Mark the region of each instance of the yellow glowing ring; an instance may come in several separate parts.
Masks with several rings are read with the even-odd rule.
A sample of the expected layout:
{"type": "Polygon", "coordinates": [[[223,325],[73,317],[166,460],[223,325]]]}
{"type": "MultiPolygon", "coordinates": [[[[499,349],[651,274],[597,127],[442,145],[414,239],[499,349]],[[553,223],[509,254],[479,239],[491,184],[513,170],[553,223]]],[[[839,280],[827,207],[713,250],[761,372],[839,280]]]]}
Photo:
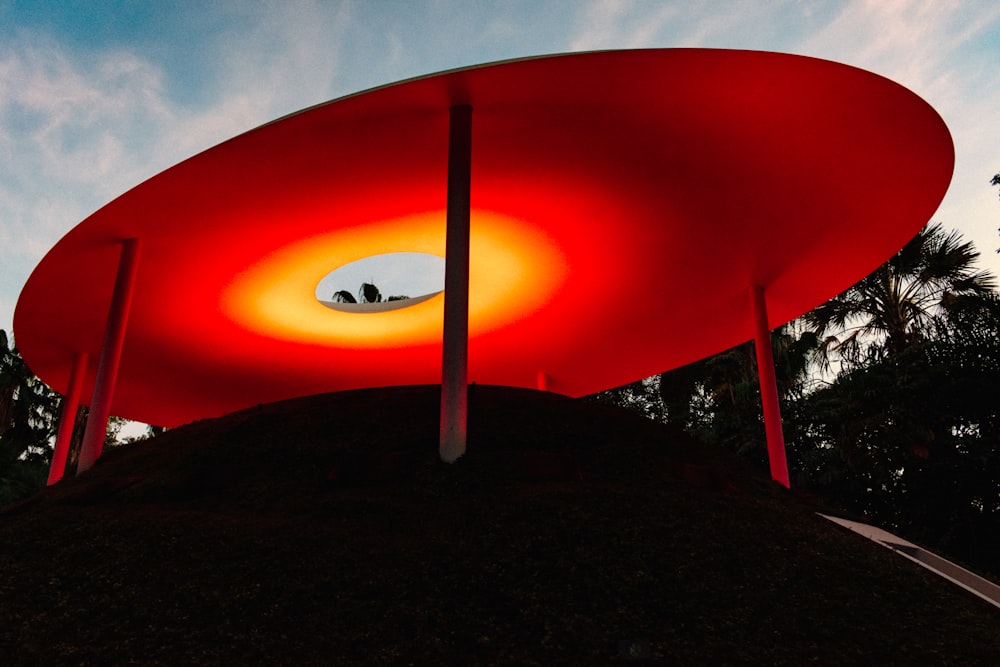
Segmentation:
{"type": "MultiPolygon", "coordinates": [[[[352,313],[335,311],[324,306],[314,297],[315,285],[332,270],[369,256],[398,252],[416,252],[445,256],[445,211],[436,211],[362,226],[345,228],[283,247],[244,271],[220,297],[222,312],[243,327],[269,337],[310,344],[373,348],[400,347],[439,342],[442,335],[443,293],[408,307],[378,312],[352,313]]],[[[538,229],[509,217],[486,211],[472,211],[470,226],[470,254],[477,259],[470,267],[469,333],[473,336],[509,325],[537,310],[560,289],[568,273],[564,257],[557,246],[538,229]]]]}

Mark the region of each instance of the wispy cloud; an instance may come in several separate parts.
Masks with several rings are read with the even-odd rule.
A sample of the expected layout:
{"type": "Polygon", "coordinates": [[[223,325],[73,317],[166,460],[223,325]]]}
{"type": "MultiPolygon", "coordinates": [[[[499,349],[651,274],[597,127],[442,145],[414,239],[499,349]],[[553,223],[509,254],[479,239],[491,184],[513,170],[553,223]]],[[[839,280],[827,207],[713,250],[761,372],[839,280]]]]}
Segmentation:
{"type": "MultiPolygon", "coordinates": [[[[3,302],[12,302],[32,267],[61,235],[88,213],[135,182],[149,160],[157,130],[170,123],[172,112],[164,97],[160,70],[126,52],[102,53],[82,65],[44,37],[34,35],[0,49],[0,154],[0,278],[4,287],[3,302]]],[[[10,328],[10,321],[0,322],[0,327],[10,328]]]]}
{"type": "Polygon", "coordinates": [[[678,18],[682,11],[678,5],[662,5],[649,10],[649,5],[640,5],[648,11],[637,11],[636,3],[623,0],[596,0],[587,5],[578,21],[577,32],[570,44],[571,50],[582,51],[612,48],[641,48],[653,46],[662,37],[664,29],[673,20],[678,18]]]}
{"type": "Polygon", "coordinates": [[[141,129],[169,121],[170,111],[164,103],[160,74],[157,69],[127,53],[106,54],[87,67],[81,67],[52,45],[31,44],[7,50],[0,58],[4,75],[0,82],[0,115],[5,129],[4,152],[9,161],[2,167],[5,181],[27,186],[41,178],[73,182],[101,189],[118,187],[120,183],[109,183],[131,161],[143,157],[135,152],[149,143],[141,129]]]}
{"type": "Polygon", "coordinates": [[[251,122],[264,122],[274,117],[321,101],[337,87],[337,81],[342,71],[341,50],[351,19],[351,6],[345,3],[335,6],[324,3],[299,2],[289,5],[272,3],[253,11],[239,23],[240,30],[223,33],[210,47],[215,87],[212,105],[214,113],[233,113],[245,130],[251,122]]]}
{"type": "Polygon", "coordinates": [[[593,0],[581,11],[572,43],[573,50],[588,50],[614,48],[677,48],[681,47],[774,49],[790,28],[807,26],[814,20],[812,7],[803,3],[778,0],[770,2],[702,0],[698,1],[661,3],[636,0],[593,0]]]}
{"type": "MultiPolygon", "coordinates": [[[[322,11],[322,6],[301,4],[292,12],[283,12],[280,5],[269,5],[240,23],[242,31],[223,33],[207,46],[210,92],[194,106],[179,102],[167,85],[168,75],[160,65],[134,51],[120,49],[82,53],[68,48],[46,35],[24,33],[0,48],[0,281],[4,292],[0,299],[12,303],[30,271],[57,239],[92,211],[148,177],[190,155],[280,115],[326,99],[338,83],[337,39],[346,26],[346,13],[322,11]]],[[[5,308],[0,328],[10,328],[10,309],[5,308]]]]}
{"type": "Polygon", "coordinates": [[[943,116],[955,137],[957,160],[954,180],[936,219],[963,232],[983,251],[985,264],[1000,270],[999,258],[991,252],[998,244],[996,228],[1000,222],[1000,208],[986,182],[1000,167],[1000,133],[995,122],[996,109],[1000,108],[1000,48],[1000,5],[993,3],[970,3],[957,0],[859,0],[823,3],[789,1],[761,2],[725,1],[662,4],[627,0],[593,0],[579,13],[572,45],[576,49],[639,47],[686,47],[747,48],[783,51],[838,61],[882,74],[910,88],[931,103],[943,116]]]}
{"type": "Polygon", "coordinates": [[[899,0],[895,2],[858,2],[847,6],[823,29],[800,41],[802,51],[854,64],[890,77],[917,92],[937,109],[952,130],[956,148],[956,167],[952,185],[935,219],[959,229],[982,250],[984,263],[997,271],[1000,265],[992,251],[999,244],[995,230],[1000,222],[1000,210],[987,184],[992,169],[1000,169],[1000,138],[995,121],[996,109],[1000,108],[1000,81],[997,77],[1000,55],[996,40],[1000,21],[1000,6],[990,3],[969,3],[934,0],[899,0]]]}
{"type": "Polygon", "coordinates": [[[994,24],[1000,16],[1000,6],[949,2],[934,0],[898,0],[894,2],[869,1],[846,4],[837,17],[820,30],[802,38],[798,45],[803,51],[862,66],[887,75],[915,90],[947,90],[960,50],[981,36],[983,30],[994,24]]]}

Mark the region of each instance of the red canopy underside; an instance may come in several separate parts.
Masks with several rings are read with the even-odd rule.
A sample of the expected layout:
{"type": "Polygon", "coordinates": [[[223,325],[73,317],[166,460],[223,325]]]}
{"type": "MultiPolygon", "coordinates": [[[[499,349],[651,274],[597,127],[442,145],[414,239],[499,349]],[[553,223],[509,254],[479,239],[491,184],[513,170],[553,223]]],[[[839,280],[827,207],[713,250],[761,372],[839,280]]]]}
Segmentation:
{"type": "Polygon", "coordinates": [[[111,202],[71,230],[40,262],[21,294],[15,317],[16,342],[32,370],[55,389],[65,392],[72,360],[81,351],[91,355],[84,396],[92,388],[122,238],[141,238],[143,249],[112,412],[145,422],[173,425],[283,398],[362,387],[440,382],[440,302],[434,299],[408,309],[410,320],[375,314],[313,310],[310,286],[339,265],[367,254],[410,250],[443,254],[448,112],[457,103],[473,106],[472,218],[473,222],[469,379],[478,383],[532,387],[544,371],[551,390],[575,396],[610,388],[697,360],[753,337],[748,291],[752,283],[765,286],[772,328],[796,317],[849,287],[891,256],[929,220],[946,191],[954,165],[951,138],[940,116],[913,92],[874,74],[828,61],[771,53],[685,49],[589,53],[522,60],[456,71],[397,84],[320,105],[248,132],[168,169],[111,202]]]}

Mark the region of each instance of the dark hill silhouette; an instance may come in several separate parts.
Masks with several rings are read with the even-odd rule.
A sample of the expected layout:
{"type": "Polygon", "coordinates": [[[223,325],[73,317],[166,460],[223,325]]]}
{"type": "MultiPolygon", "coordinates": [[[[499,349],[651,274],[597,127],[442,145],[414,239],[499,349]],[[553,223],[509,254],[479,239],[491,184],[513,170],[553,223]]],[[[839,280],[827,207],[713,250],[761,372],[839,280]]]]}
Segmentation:
{"type": "Polygon", "coordinates": [[[997,610],[913,564],[816,516],[814,500],[780,488],[733,456],[610,405],[523,390],[473,386],[470,393],[469,452],[450,467],[436,460],[438,387],[409,387],[330,394],[268,405],[172,430],[150,441],[111,450],[94,470],[45,491],[0,515],[0,647],[7,665],[112,664],[505,664],[996,664],[1000,646],[997,610]]]}

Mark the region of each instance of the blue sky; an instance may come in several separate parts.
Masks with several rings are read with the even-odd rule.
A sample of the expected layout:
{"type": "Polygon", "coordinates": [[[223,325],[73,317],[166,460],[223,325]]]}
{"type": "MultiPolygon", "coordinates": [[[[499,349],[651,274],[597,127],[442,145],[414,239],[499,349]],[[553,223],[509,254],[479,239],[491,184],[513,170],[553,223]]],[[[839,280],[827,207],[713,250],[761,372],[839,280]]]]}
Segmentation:
{"type": "Polygon", "coordinates": [[[951,189],[934,219],[959,230],[983,251],[984,264],[999,274],[1000,202],[988,179],[1000,169],[1000,5],[992,1],[892,0],[816,2],[800,1],[652,1],[598,0],[477,2],[468,0],[223,2],[86,2],[80,1],[20,2],[0,0],[0,328],[10,330],[16,299],[31,270],[51,246],[73,226],[112,198],[186,157],[278,116],[359,90],[426,73],[502,59],[590,49],[694,47],[747,48],[811,55],[862,67],[897,80],[928,100],[947,121],[956,142],[957,166],[951,189]]]}

